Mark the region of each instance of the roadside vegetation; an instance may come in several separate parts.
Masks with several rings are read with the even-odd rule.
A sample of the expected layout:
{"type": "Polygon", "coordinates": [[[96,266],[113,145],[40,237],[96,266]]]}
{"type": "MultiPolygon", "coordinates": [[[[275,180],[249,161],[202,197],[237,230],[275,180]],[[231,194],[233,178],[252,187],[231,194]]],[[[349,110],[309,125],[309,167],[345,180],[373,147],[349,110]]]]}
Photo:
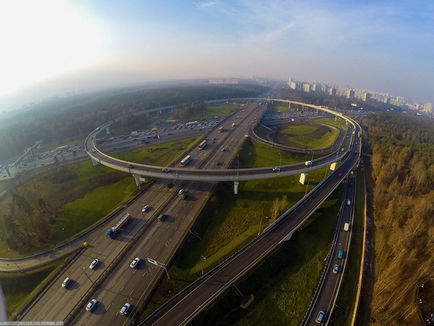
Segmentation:
{"type": "MultiPolygon", "coordinates": [[[[233,194],[233,184],[223,184],[219,186],[215,194],[207,205],[193,230],[197,236],[191,235],[178,254],[176,260],[170,269],[171,281],[164,280],[155,294],[143,315],[147,314],[184,286],[212,267],[255,237],[269,224],[295,203],[308,191],[318,183],[328,173],[327,169],[320,169],[308,175],[308,184],[302,186],[299,182],[299,175],[265,180],[255,180],[241,183],[238,196],[233,194]]],[[[239,156],[240,167],[278,166],[280,162],[287,164],[307,160],[305,156],[295,155],[255,142],[245,142],[239,156]]]]}
{"type": "Polygon", "coordinates": [[[284,243],[258,267],[236,284],[244,295],[254,294],[254,302],[246,309],[240,308],[241,298],[232,288],[228,291],[196,320],[191,324],[196,325],[204,324],[208,320],[216,321],[215,325],[291,325],[298,326],[307,310],[320,277],[335,229],[338,211],[341,201],[340,191],[336,191],[323,205],[320,209],[315,212],[301,229],[295,233],[290,241],[284,243]]]}
{"type": "Polygon", "coordinates": [[[286,112],[295,111],[295,109],[294,108],[290,108],[288,104],[276,103],[278,104],[274,104],[269,107],[269,112],[275,113],[282,112],[286,112]]]}
{"type": "Polygon", "coordinates": [[[288,126],[278,130],[277,135],[277,142],[291,146],[301,148],[307,148],[316,150],[328,148],[334,144],[339,135],[339,129],[336,127],[326,125],[312,122],[313,123],[290,123],[288,126]]]}
{"type": "MultiPolygon", "coordinates": [[[[95,223],[128,200],[137,190],[133,179],[130,175],[112,170],[101,165],[93,167],[90,161],[86,160],[79,163],[63,166],[58,166],[27,180],[17,187],[0,202],[0,257],[16,257],[33,253],[52,246],[71,237],[95,223]]],[[[122,153],[115,154],[120,158],[133,159],[137,162],[160,165],[167,165],[176,160],[197,141],[197,137],[181,140],[158,144],[122,153]]]]}
{"type": "Polygon", "coordinates": [[[3,180],[5,181],[0,181],[0,192],[1,192],[7,188],[9,184],[9,181],[7,180],[3,180]]]}
{"type": "Polygon", "coordinates": [[[345,120],[339,118],[335,120],[335,118],[327,117],[320,117],[322,118],[317,118],[313,119],[313,121],[318,123],[322,123],[336,127],[346,132],[348,130],[348,126],[345,121],[345,120]]]}
{"type": "Polygon", "coordinates": [[[374,187],[373,199],[375,234],[375,269],[371,319],[373,325],[415,325],[419,324],[415,299],[416,285],[423,279],[433,276],[434,254],[434,242],[432,241],[434,233],[433,215],[434,209],[434,130],[432,121],[394,112],[369,116],[364,120],[372,153],[372,180],[374,187]]]}
{"type": "Polygon", "coordinates": [[[5,298],[8,315],[10,319],[14,317],[29,301],[39,291],[59,272],[66,262],[66,259],[62,259],[47,265],[30,271],[26,271],[14,273],[0,273],[0,283],[1,289],[5,298]]]}

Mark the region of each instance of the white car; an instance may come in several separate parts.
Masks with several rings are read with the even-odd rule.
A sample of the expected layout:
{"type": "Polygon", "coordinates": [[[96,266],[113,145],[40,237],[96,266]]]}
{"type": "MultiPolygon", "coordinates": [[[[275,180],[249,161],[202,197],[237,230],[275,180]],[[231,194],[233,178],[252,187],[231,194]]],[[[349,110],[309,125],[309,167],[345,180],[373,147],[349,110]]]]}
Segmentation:
{"type": "Polygon", "coordinates": [[[90,300],[86,306],[85,310],[89,312],[91,312],[96,306],[98,302],[96,299],[91,299],[93,300],[90,300]]]}
{"type": "Polygon", "coordinates": [[[347,206],[350,206],[351,205],[351,201],[349,200],[347,200],[347,206]]]}
{"type": "Polygon", "coordinates": [[[136,268],[136,267],[139,263],[140,262],[140,258],[136,257],[130,264],[130,268],[136,268]]]}
{"type": "Polygon", "coordinates": [[[150,210],[150,206],[146,205],[142,208],[142,213],[145,213],[149,211],[150,210]]]}
{"type": "Polygon", "coordinates": [[[121,315],[127,315],[130,309],[131,305],[132,304],[126,303],[125,303],[121,309],[120,312],[121,315]]]}
{"type": "Polygon", "coordinates": [[[273,167],[272,170],[274,172],[280,172],[280,167],[273,167]]]}
{"type": "Polygon", "coordinates": [[[72,281],[71,280],[69,277],[66,277],[63,282],[62,285],[63,288],[68,288],[68,287],[72,281]]]}
{"type": "Polygon", "coordinates": [[[98,259],[94,259],[89,266],[89,269],[93,269],[92,270],[99,264],[99,260],[98,259]]]}
{"type": "Polygon", "coordinates": [[[305,166],[312,166],[312,161],[306,161],[305,164],[305,166]]]}
{"type": "Polygon", "coordinates": [[[185,189],[181,188],[183,189],[181,189],[178,191],[178,195],[183,195],[185,193],[185,189]]]}

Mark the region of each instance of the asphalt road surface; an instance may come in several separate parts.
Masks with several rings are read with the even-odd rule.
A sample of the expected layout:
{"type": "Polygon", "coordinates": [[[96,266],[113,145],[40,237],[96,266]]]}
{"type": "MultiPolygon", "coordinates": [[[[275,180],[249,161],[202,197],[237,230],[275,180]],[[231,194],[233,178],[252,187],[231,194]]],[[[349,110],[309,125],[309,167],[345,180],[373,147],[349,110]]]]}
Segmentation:
{"type": "Polygon", "coordinates": [[[353,221],[356,189],[354,176],[350,176],[346,186],[345,197],[341,207],[335,236],[333,240],[332,250],[331,251],[321,279],[318,287],[315,293],[312,303],[304,320],[303,325],[313,325],[318,324],[316,320],[320,311],[325,313],[325,317],[323,324],[327,324],[332,314],[333,308],[338,294],[345,270],[350,244],[353,221]],[[349,231],[344,230],[344,223],[350,223],[349,231]],[[340,249],[344,252],[342,258],[338,258],[338,253],[340,249]],[[336,274],[333,271],[335,265],[339,265],[339,270],[336,274]],[[351,200],[349,206],[347,200],[351,200]]]}
{"type": "MultiPolygon", "coordinates": [[[[163,225],[157,225],[153,222],[160,211],[171,205],[175,206],[181,200],[177,193],[178,187],[167,188],[167,183],[159,181],[155,183],[137,200],[126,210],[133,216],[133,219],[114,241],[106,235],[106,229],[100,229],[89,237],[90,247],[83,252],[76,260],[59,274],[55,282],[51,284],[43,294],[36,299],[33,305],[20,316],[22,320],[65,320],[77,306],[81,304],[82,298],[87,296],[93,284],[101,279],[112,262],[114,262],[125,249],[136,233],[148,222],[151,229],[156,228],[161,231],[173,225],[180,227],[175,221],[184,220],[178,216],[173,215],[173,222],[171,219],[163,225]],[[74,281],[69,289],[62,288],[61,283],[67,276],[74,281]],[[94,270],[87,268],[94,258],[101,260],[100,265],[94,270]],[[142,215],[141,209],[145,204],[153,207],[150,212],[142,215]]],[[[196,149],[192,151],[193,160],[192,165],[199,165],[201,159],[222,145],[225,136],[230,137],[232,133],[238,132],[236,127],[232,132],[217,134],[216,128],[209,136],[216,139],[216,144],[210,144],[208,149],[200,152],[196,149]]],[[[256,104],[251,104],[244,112],[232,117],[226,123],[231,124],[234,120],[238,122],[250,114],[252,110],[256,108],[256,104]]],[[[166,241],[157,241],[154,245],[166,248],[166,241]]],[[[242,141],[242,137],[237,136],[236,138],[231,138],[230,141],[242,141]]],[[[191,201],[192,206],[197,205],[198,201],[191,201]]],[[[218,152],[222,155],[227,155],[227,152],[218,152]]],[[[175,242],[171,242],[167,247],[171,247],[175,242]]],[[[119,264],[118,268],[122,269],[123,265],[119,264]]],[[[249,119],[247,123],[253,123],[249,119]]]]}
{"type": "Polygon", "coordinates": [[[185,325],[204,309],[232,284],[257,264],[279,245],[286,236],[297,229],[324,201],[337,187],[356,165],[359,159],[360,140],[357,145],[353,145],[349,154],[340,167],[286,213],[260,236],[233,256],[182,291],[148,318],[143,324],[162,325],[185,325]]]}

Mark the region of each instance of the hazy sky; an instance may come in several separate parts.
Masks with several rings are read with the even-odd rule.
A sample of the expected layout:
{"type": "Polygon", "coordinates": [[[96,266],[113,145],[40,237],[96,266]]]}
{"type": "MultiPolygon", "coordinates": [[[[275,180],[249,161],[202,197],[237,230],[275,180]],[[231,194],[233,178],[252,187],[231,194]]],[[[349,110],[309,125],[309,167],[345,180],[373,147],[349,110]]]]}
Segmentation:
{"type": "Polygon", "coordinates": [[[135,83],[142,81],[220,76],[247,77],[257,76],[284,79],[292,75],[295,79],[330,82],[343,86],[362,87],[409,97],[421,102],[434,101],[434,1],[364,0],[265,1],[222,0],[174,1],[40,0],[5,0],[0,2],[0,99],[4,100],[18,96],[22,99],[135,83]]]}

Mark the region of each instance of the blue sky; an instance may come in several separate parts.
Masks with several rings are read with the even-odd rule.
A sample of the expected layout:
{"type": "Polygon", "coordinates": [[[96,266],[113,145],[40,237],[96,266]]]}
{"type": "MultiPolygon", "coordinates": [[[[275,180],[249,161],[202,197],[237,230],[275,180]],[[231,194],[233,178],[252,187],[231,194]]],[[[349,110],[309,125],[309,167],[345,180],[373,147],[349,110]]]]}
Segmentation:
{"type": "MultiPolygon", "coordinates": [[[[329,0],[321,1],[254,1],[234,0],[162,1],[40,0],[34,10],[35,21],[21,20],[23,26],[14,40],[14,26],[7,29],[12,43],[9,60],[0,60],[9,73],[0,84],[0,95],[6,96],[20,90],[29,90],[28,94],[61,93],[76,89],[107,87],[152,80],[229,76],[250,77],[257,76],[284,79],[290,76],[296,79],[328,82],[344,86],[348,85],[403,95],[421,102],[434,101],[434,1],[372,1],[329,0]],[[27,38],[45,46],[25,48],[27,38]],[[47,23],[37,34],[41,20],[47,23]],[[22,57],[15,55],[14,51],[28,54],[22,57]],[[19,36],[20,47],[14,43],[19,36]],[[22,68],[24,60],[28,68],[22,68]]],[[[9,16],[21,15],[19,10],[11,11],[2,2],[0,11],[9,16]]],[[[9,2],[28,4],[29,0],[13,0],[9,2]]]]}

